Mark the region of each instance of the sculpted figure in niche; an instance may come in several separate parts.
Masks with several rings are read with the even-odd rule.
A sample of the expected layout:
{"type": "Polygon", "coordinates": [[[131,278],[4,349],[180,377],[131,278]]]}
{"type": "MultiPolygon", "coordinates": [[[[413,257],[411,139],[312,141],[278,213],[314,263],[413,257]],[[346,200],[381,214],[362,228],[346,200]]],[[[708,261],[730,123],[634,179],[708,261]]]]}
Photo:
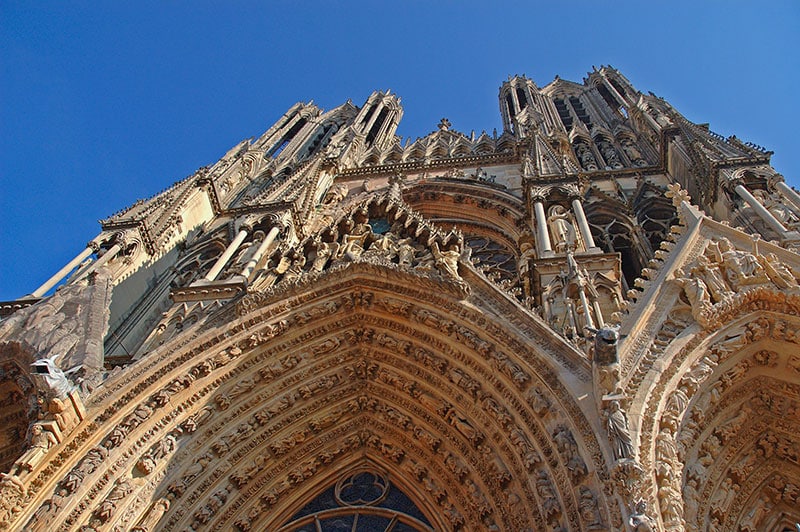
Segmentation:
{"type": "Polygon", "coordinates": [[[604,529],[599,509],[597,500],[593,492],[587,486],[581,486],[580,490],[580,508],[581,516],[587,525],[589,530],[604,529]]]}
{"type": "Polygon", "coordinates": [[[334,257],[338,254],[339,248],[339,244],[335,242],[325,242],[318,238],[315,241],[315,249],[312,254],[311,259],[312,260],[311,271],[322,272],[330,258],[334,257]]]}
{"type": "Polygon", "coordinates": [[[537,492],[542,501],[542,509],[545,516],[548,519],[561,513],[561,509],[552,482],[544,469],[538,469],[536,475],[535,481],[537,492]]]}
{"type": "Polygon", "coordinates": [[[614,457],[616,460],[634,458],[634,450],[627,420],[618,400],[612,400],[609,404],[606,414],[607,418],[607,428],[611,440],[614,457]]]}
{"type": "Polygon", "coordinates": [[[101,504],[98,510],[97,515],[103,523],[107,522],[113,515],[119,503],[133,491],[133,486],[129,478],[120,478],[117,482],[106,498],[101,504]]]}
{"type": "Polygon", "coordinates": [[[606,162],[608,167],[614,169],[618,169],[624,167],[620,161],[617,153],[611,143],[604,139],[603,139],[598,142],[597,146],[606,162]]]}
{"type": "Polygon", "coordinates": [[[30,433],[30,443],[28,448],[12,467],[7,476],[18,476],[25,471],[30,472],[44,457],[50,448],[54,446],[58,443],[53,433],[45,429],[41,424],[35,423],[31,426],[30,433]]]}
{"type": "Polygon", "coordinates": [[[634,143],[631,139],[626,137],[622,137],[619,141],[625,153],[634,165],[639,167],[646,166],[647,164],[642,155],[634,143]]]}
{"type": "Polygon", "coordinates": [[[339,252],[340,257],[343,257],[348,260],[353,261],[357,259],[363,254],[365,246],[372,232],[371,228],[367,222],[360,222],[353,227],[349,232],[343,235],[342,240],[342,245],[339,252]]]}
{"type": "Polygon", "coordinates": [[[413,242],[410,238],[402,238],[397,243],[397,256],[399,265],[409,267],[413,264],[416,251],[414,247],[413,242]]]}
{"type": "Polygon", "coordinates": [[[419,270],[426,271],[432,270],[436,261],[431,250],[422,245],[415,245],[415,268],[419,270]]]}
{"type": "Polygon", "coordinates": [[[576,248],[576,234],[574,226],[571,221],[570,215],[564,206],[560,205],[554,205],[549,209],[548,222],[554,247],[557,253],[563,253],[576,248]]]}
{"type": "Polygon", "coordinates": [[[64,504],[64,499],[69,496],[69,492],[64,488],[56,490],[56,491],[51,498],[45,501],[37,510],[29,524],[41,523],[43,524],[48,522],[51,520],[64,504]]]}
{"type": "Polygon", "coordinates": [[[395,236],[390,232],[386,232],[375,239],[370,246],[368,251],[371,253],[375,253],[383,256],[388,260],[394,259],[398,252],[398,247],[395,236]]]}
{"type": "Polygon", "coordinates": [[[581,142],[574,144],[576,154],[584,170],[591,171],[599,170],[596,161],[588,146],[581,142]]]}
{"type": "Polygon", "coordinates": [[[349,191],[348,186],[340,183],[334,185],[330,187],[326,194],[322,203],[324,205],[334,205],[340,202],[348,195],[349,191]]]}
{"type": "Polygon", "coordinates": [[[283,273],[283,280],[295,279],[301,276],[306,263],[306,259],[305,255],[297,250],[293,249],[281,262],[276,268],[276,273],[283,273]]]}

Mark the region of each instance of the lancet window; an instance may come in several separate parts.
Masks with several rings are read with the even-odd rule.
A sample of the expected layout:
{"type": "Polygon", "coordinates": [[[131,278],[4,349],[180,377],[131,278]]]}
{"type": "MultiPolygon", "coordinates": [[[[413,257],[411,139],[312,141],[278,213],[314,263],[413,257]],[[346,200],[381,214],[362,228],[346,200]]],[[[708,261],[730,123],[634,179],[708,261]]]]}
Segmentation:
{"type": "Polygon", "coordinates": [[[276,158],[291,141],[300,131],[307,122],[306,118],[301,118],[283,135],[279,141],[274,144],[270,150],[266,154],[267,157],[276,158]]]}
{"type": "Polygon", "coordinates": [[[652,250],[656,251],[669,233],[670,227],[678,222],[676,211],[670,200],[664,196],[660,190],[652,189],[641,192],[634,201],[634,208],[637,213],[637,219],[652,250]]]}
{"type": "Polygon", "coordinates": [[[366,146],[368,147],[372,145],[381,129],[382,126],[389,112],[389,108],[384,107],[379,114],[373,125],[370,129],[366,136],[366,146]]]}
{"type": "Polygon", "coordinates": [[[627,285],[626,289],[633,286],[634,280],[638,277],[646,262],[641,243],[634,228],[634,223],[626,215],[592,209],[591,206],[587,206],[587,215],[592,234],[596,244],[606,253],[620,252],[621,258],[621,264],[623,276],[627,285]]]}
{"type": "Polygon", "coordinates": [[[520,110],[525,109],[527,106],[527,101],[525,93],[522,87],[517,87],[516,90],[517,98],[519,105],[520,110]]]}
{"type": "Polygon", "coordinates": [[[609,90],[603,83],[597,85],[598,92],[610,108],[615,111],[618,111],[620,107],[620,104],[609,90]]]}

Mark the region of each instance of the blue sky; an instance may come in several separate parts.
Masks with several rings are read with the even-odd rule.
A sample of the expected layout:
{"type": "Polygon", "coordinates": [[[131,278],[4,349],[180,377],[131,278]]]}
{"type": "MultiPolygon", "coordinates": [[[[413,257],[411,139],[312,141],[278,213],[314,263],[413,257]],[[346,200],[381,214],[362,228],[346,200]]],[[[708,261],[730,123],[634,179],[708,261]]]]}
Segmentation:
{"type": "Polygon", "coordinates": [[[295,102],[313,100],[327,110],[349,99],[360,106],[372,90],[390,88],[401,96],[405,114],[397,134],[414,138],[432,132],[442,117],[450,118],[454,128],[464,132],[501,127],[496,92],[509,74],[526,74],[542,86],[558,76],[580,82],[593,65],[610,64],[620,69],[638,89],[664,97],[693,122],[709,122],[712,130],[760,144],[775,152],[772,164],[796,187],[800,182],[800,165],[793,156],[799,145],[793,128],[800,120],[794,95],[800,63],[800,2],[573,2],[567,3],[439,1],[379,2],[336,1],[282,2],[17,2],[6,0],[0,4],[0,300],[10,300],[30,292],[81,250],[101,230],[97,222],[141,198],[146,198],[216,159],[241,139],[259,135],[295,102]]]}

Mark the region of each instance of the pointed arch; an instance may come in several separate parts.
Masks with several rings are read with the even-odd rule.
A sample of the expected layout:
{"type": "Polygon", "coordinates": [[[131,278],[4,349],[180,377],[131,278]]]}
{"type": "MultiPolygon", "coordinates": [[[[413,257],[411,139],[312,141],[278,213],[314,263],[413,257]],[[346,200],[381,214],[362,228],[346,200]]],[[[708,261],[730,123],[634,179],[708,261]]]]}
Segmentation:
{"type": "Polygon", "coordinates": [[[611,521],[614,510],[602,487],[610,480],[592,430],[572,392],[558,378],[557,361],[488,318],[460,302],[464,295],[456,285],[428,289],[424,278],[404,279],[402,272],[361,262],[270,294],[254,294],[219,311],[129,367],[91,399],[95,407],[116,396],[92,426],[105,434],[96,448],[77,447],[53,489],[70,491],[75,484],[87,486],[87,499],[68,498],[62,508],[71,526],[94,522],[132,528],[136,501],[166,498],[173,502],[158,520],[161,529],[216,528],[278,527],[333,481],[333,471],[369,463],[388,472],[438,529],[539,529],[554,525],[576,530],[611,521]],[[118,458],[111,460],[96,460],[104,451],[118,458]],[[134,396],[147,398],[135,405],[125,399],[134,396]],[[109,486],[108,477],[128,479],[109,486]]]}
{"type": "Polygon", "coordinates": [[[785,503],[798,499],[786,479],[800,468],[800,457],[794,449],[800,448],[800,418],[788,412],[800,411],[800,365],[795,353],[800,342],[797,298],[764,288],[749,291],[737,304],[725,305],[713,326],[720,329],[693,330],[681,343],[683,348],[671,354],[669,363],[654,386],[642,418],[643,465],[654,472],[654,492],[665,528],[684,527],[689,530],[712,528],[739,530],[762,530],[786,516],[798,517],[785,503]],[[670,394],[658,395],[659,389],[673,389],[670,394]]]}

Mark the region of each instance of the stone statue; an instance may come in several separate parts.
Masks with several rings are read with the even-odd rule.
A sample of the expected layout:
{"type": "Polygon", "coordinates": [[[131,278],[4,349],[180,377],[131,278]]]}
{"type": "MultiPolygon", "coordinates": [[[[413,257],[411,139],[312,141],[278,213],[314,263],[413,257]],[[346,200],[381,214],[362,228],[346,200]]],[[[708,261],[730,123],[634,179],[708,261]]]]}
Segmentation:
{"type": "Polygon", "coordinates": [[[682,288],[688,299],[692,309],[692,315],[699,320],[701,315],[712,307],[708,288],[703,280],[694,275],[686,275],[684,271],[680,268],[675,271],[675,280],[682,288]]]}
{"type": "Polygon", "coordinates": [[[431,247],[436,267],[444,274],[456,279],[461,279],[461,278],[458,272],[458,260],[461,254],[458,244],[450,244],[446,250],[440,250],[438,242],[434,241],[431,247]]]}
{"type": "Polygon", "coordinates": [[[606,326],[600,329],[586,328],[589,332],[594,334],[594,341],[592,349],[593,372],[595,384],[596,397],[599,401],[606,394],[618,393],[620,378],[620,368],[617,350],[619,338],[618,328],[606,326]]]}
{"type": "Polygon", "coordinates": [[[625,153],[634,165],[639,167],[646,166],[647,164],[639,150],[631,139],[626,137],[621,137],[619,141],[622,148],[625,153]]]}
{"type": "Polygon", "coordinates": [[[760,203],[785,227],[791,230],[797,229],[800,221],[793,211],[787,206],[774,194],[762,189],[752,191],[753,196],[757,198],[760,203]]]}
{"type": "Polygon", "coordinates": [[[612,443],[612,448],[616,460],[634,458],[634,450],[627,420],[618,400],[612,400],[609,404],[606,412],[607,420],[607,426],[609,437],[612,443]]]}
{"type": "Polygon", "coordinates": [[[342,244],[339,251],[339,256],[351,261],[358,259],[363,253],[369,237],[372,233],[371,227],[366,223],[358,223],[349,233],[342,235],[342,244]]]}
{"type": "Polygon", "coordinates": [[[591,171],[599,170],[594,156],[588,146],[581,142],[574,144],[576,154],[584,170],[591,171]]]}
{"type": "Polygon", "coordinates": [[[618,155],[611,143],[604,139],[598,142],[597,146],[606,162],[607,166],[613,169],[618,169],[623,167],[618,155]]]}
{"type": "Polygon", "coordinates": [[[639,500],[635,505],[633,510],[628,520],[628,523],[634,532],[654,532],[658,530],[656,522],[653,518],[647,515],[647,502],[643,500],[639,500]]]}
{"type": "Polygon", "coordinates": [[[397,256],[399,265],[409,267],[413,264],[416,251],[413,242],[410,238],[402,238],[397,243],[397,256]]]}
{"type": "Polygon", "coordinates": [[[598,502],[596,497],[592,491],[586,486],[581,486],[579,491],[580,493],[580,500],[579,504],[581,516],[587,525],[588,530],[606,529],[603,525],[602,520],[598,506],[598,502]]]}
{"type": "Polygon", "coordinates": [[[31,426],[30,433],[30,443],[28,448],[23,454],[15,463],[7,475],[10,476],[18,476],[25,471],[30,472],[44,457],[50,448],[58,444],[54,434],[39,423],[35,423],[31,426]]]}
{"type": "Polygon", "coordinates": [[[720,302],[727,298],[732,292],[725,280],[719,266],[716,262],[711,262],[706,254],[700,254],[697,259],[697,266],[691,269],[691,273],[703,280],[710,291],[712,297],[715,302],[720,302]]]}
{"type": "Polygon", "coordinates": [[[774,253],[770,253],[765,256],[761,257],[761,261],[768,277],[780,288],[789,289],[797,289],[799,286],[797,280],[789,268],[781,262],[779,258],[774,253]]]}
{"type": "Polygon", "coordinates": [[[726,278],[733,290],[738,290],[744,286],[749,285],[767,283],[769,280],[764,269],[759,263],[757,257],[751,253],[736,249],[727,238],[722,238],[717,243],[716,249],[717,253],[717,260],[722,266],[726,278]]]}
{"type": "Polygon", "coordinates": [[[337,204],[341,201],[347,196],[349,192],[349,188],[345,184],[339,183],[340,184],[335,184],[328,189],[322,202],[323,205],[333,205],[337,204]]]}
{"type": "Polygon", "coordinates": [[[617,345],[620,337],[617,327],[604,327],[600,329],[590,329],[590,332],[594,334],[594,346],[593,361],[597,364],[606,366],[618,363],[617,345]]]}
{"type": "Polygon", "coordinates": [[[116,510],[118,504],[129,495],[133,492],[134,487],[129,478],[124,477],[117,480],[114,486],[106,498],[101,504],[96,514],[103,523],[107,522],[113,515],[116,510]]]}
{"type": "Polygon", "coordinates": [[[554,205],[549,209],[548,222],[554,247],[557,253],[564,253],[568,250],[574,249],[576,245],[576,234],[574,226],[571,222],[569,212],[561,205],[554,205]]]}
{"type": "Polygon", "coordinates": [[[292,249],[287,255],[282,258],[280,262],[275,268],[275,272],[279,274],[283,274],[283,280],[288,280],[295,279],[301,276],[306,262],[306,256],[298,250],[292,249]]]}

